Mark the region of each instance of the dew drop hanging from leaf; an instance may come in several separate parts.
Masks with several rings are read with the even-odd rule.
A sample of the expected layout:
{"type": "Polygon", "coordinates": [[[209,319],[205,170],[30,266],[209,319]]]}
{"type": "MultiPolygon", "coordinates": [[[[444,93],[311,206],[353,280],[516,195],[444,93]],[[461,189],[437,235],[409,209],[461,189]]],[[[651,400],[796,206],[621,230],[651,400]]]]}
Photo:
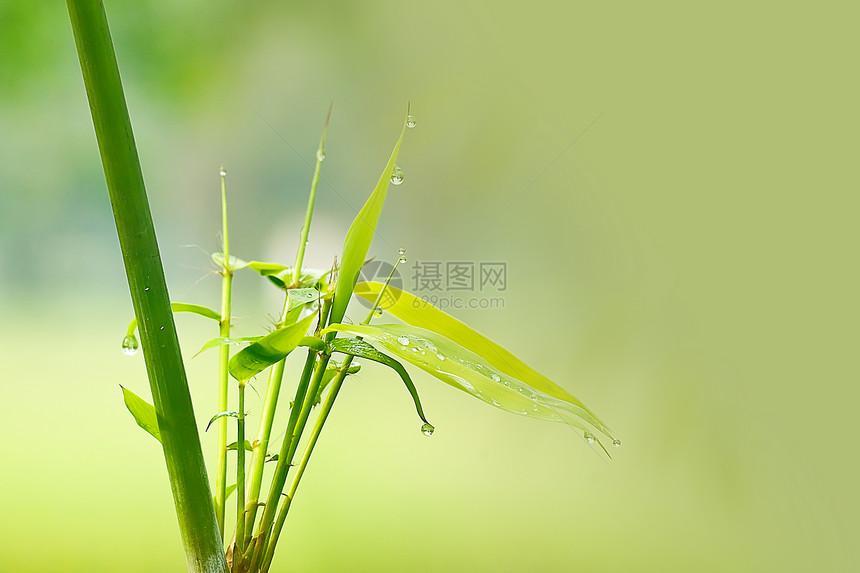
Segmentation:
{"type": "Polygon", "coordinates": [[[139,347],[138,341],[135,336],[129,335],[124,338],[122,342],[122,349],[123,353],[129,356],[135,355],[139,347]]]}
{"type": "Polygon", "coordinates": [[[395,185],[399,185],[403,182],[404,178],[404,172],[399,166],[395,166],[390,179],[391,183],[395,185]]]}
{"type": "Polygon", "coordinates": [[[416,119],[413,114],[408,114],[406,122],[406,126],[409,128],[414,128],[416,125],[416,119]]]}
{"type": "Polygon", "coordinates": [[[435,427],[428,423],[426,423],[421,426],[421,431],[424,435],[428,437],[432,436],[435,430],[435,427]]]}

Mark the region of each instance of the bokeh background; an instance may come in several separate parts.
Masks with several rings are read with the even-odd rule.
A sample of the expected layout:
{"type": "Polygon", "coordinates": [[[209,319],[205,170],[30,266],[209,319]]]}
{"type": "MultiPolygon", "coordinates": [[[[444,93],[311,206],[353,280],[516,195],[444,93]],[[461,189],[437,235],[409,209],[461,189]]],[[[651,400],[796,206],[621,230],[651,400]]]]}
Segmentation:
{"type": "MultiPolygon", "coordinates": [[[[276,2],[112,0],[108,9],[173,299],[218,307],[219,282],[208,255],[219,245],[219,165],[228,167],[233,251],[246,259],[293,261],[319,133],[330,101],[335,103],[308,258],[312,265],[329,266],[350,221],[372,188],[398,134],[408,100],[418,121],[400,152],[406,182],[392,189],[371,253],[388,261],[405,245],[412,261],[506,261],[509,275],[503,308],[452,310],[581,398],[617,431],[625,443],[608,462],[567,427],[506,415],[417,372],[414,376],[437,434],[425,439],[401,383],[387,371],[367,366],[341,394],[297,498],[275,571],[486,571],[857,571],[858,559],[857,366],[857,140],[856,15],[849,3],[529,2],[276,2]]],[[[124,411],[118,383],[148,396],[142,358],[123,356],[119,344],[132,312],[67,14],[62,2],[3,0],[0,7],[0,342],[4,375],[0,483],[0,571],[182,571],[184,562],[161,452],[124,411]]],[[[257,334],[279,310],[279,294],[250,273],[236,278],[237,334],[257,334]]],[[[197,414],[202,426],[215,409],[215,354],[188,363],[197,414]]],[[[194,316],[176,319],[186,357],[217,331],[194,316]]]]}

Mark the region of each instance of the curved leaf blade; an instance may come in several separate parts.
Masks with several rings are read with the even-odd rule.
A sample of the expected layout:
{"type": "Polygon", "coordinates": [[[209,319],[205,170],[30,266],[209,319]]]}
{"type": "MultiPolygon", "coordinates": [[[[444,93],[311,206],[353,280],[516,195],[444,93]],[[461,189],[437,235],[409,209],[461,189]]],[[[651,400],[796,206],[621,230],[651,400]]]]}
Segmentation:
{"type": "Polygon", "coordinates": [[[207,431],[216,420],[225,417],[230,417],[238,419],[240,415],[235,411],[223,411],[215,414],[210,420],[204,430],[207,431]]]}
{"type": "MultiPolygon", "coordinates": [[[[493,341],[450,315],[412,294],[389,285],[386,289],[384,310],[410,325],[437,333],[464,348],[483,358],[501,372],[526,383],[533,388],[543,393],[563,401],[571,403],[587,411],[587,407],[577,398],[550,380],[527,365],[510,352],[493,341]]],[[[383,285],[378,282],[363,282],[356,286],[355,293],[373,303],[383,285]]],[[[598,427],[607,428],[590,410],[589,414],[598,427]]]]}
{"type": "Polygon", "coordinates": [[[157,420],[157,415],[154,406],[150,404],[138,396],[133,392],[120,385],[123,395],[123,399],[127,409],[132,415],[139,426],[161,443],[161,438],[157,420]]]}
{"type": "MultiPolygon", "coordinates": [[[[185,303],[171,303],[170,305],[174,314],[184,312],[196,314],[220,322],[222,316],[217,311],[200,305],[185,303]]],[[[132,337],[137,327],[137,318],[135,317],[130,321],[126,336],[132,337]]]]}
{"type": "Polygon", "coordinates": [[[335,295],[331,311],[330,323],[339,323],[344,315],[369,249],[384,203],[406,127],[405,123],[386,166],[375,188],[348,230],[344,243],[335,290],[335,295]]]}
{"type": "Polygon", "coordinates": [[[604,425],[586,408],[576,403],[547,394],[495,367],[486,359],[435,332],[408,325],[353,325],[335,324],[326,329],[360,336],[372,341],[374,345],[415,365],[446,383],[498,408],[514,413],[548,421],[563,422],[588,432],[599,432],[614,440],[610,430],[604,425]]]}
{"type": "Polygon", "coordinates": [[[359,339],[341,338],[331,341],[330,346],[333,351],[349,354],[374,361],[389,367],[393,369],[402,379],[413,400],[418,414],[422,421],[429,424],[424,413],[417,390],[408,373],[401,363],[387,355],[379,351],[369,343],[359,339]]]}
{"type": "Polygon", "coordinates": [[[316,316],[312,314],[299,322],[280,328],[258,340],[234,355],[229,361],[228,368],[231,375],[238,380],[245,381],[258,374],[268,367],[284,358],[297,347],[304,337],[316,316]]]}

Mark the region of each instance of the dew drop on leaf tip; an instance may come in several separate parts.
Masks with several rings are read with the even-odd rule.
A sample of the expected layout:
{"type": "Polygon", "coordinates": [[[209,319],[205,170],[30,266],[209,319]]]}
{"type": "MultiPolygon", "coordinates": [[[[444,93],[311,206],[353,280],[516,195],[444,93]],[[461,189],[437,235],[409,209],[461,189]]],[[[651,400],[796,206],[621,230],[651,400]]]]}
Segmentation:
{"type": "Polygon", "coordinates": [[[395,166],[390,179],[391,183],[395,185],[399,185],[403,182],[404,178],[404,174],[403,170],[399,166],[395,166]]]}
{"type": "Polygon", "coordinates": [[[132,336],[128,336],[123,339],[122,344],[122,349],[124,354],[131,356],[135,354],[139,346],[136,337],[132,336]]]}
{"type": "Polygon", "coordinates": [[[221,177],[225,177],[227,175],[227,171],[222,167],[219,172],[219,173],[221,177]]]}
{"type": "Polygon", "coordinates": [[[617,448],[621,446],[621,440],[616,438],[615,437],[612,441],[613,446],[617,448]]]}
{"type": "Polygon", "coordinates": [[[416,118],[411,114],[410,113],[407,117],[406,122],[406,126],[409,128],[413,128],[417,125],[416,118]]]}
{"type": "Polygon", "coordinates": [[[421,426],[421,431],[424,435],[428,437],[432,436],[435,430],[435,427],[428,423],[426,423],[421,426]]]}
{"type": "Polygon", "coordinates": [[[591,444],[595,442],[595,438],[594,435],[589,432],[585,432],[584,436],[587,442],[591,444]]]}
{"type": "Polygon", "coordinates": [[[325,160],[326,156],[326,152],[319,148],[316,154],[317,161],[321,162],[325,160]]]}

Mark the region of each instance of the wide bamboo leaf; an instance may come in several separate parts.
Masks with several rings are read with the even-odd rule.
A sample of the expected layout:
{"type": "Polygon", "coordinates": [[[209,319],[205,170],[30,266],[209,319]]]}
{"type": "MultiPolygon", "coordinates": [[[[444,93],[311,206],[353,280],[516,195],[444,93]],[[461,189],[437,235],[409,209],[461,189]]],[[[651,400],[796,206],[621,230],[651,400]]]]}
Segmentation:
{"type": "MultiPolygon", "coordinates": [[[[370,344],[362,340],[353,338],[340,338],[332,341],[329,345],[333,351],[345,353],[374,361],[392,368],[400,376],[412,397],[414,403],[418,414],[421,420],[432,427],[426,418],[420,400],[417,390],[412,381],[408,373],[401,363],[387,355],[379,351],[370,344]]],[[[432,433],[432,429],[426,430],[432,433]]]]}
{"type": "Polygon", "coordinates": [[[373,326],[336,324],[326,329],[363,337],[370,342],[379,350],[402,358],[452,386],[494,406],[513,413],[544,420],[562,422],[584,430],[589,441],[595,440],[594,432],[605,434],[616,445],[621,444],[612,435],[609,429],[578,401],[573,402],[550,395],[532,386],[528,382],[494,366],[490,361],[438,333],[410,325],[390,324],[373,326]]]}
{"type": "Polygon", "coordinates": [[[312,314],[299,322],[280,328],[258,340],[234,355],[227,366],[230,373],[236,380],[245,381],[258,374],[268,367],[283,359],[301,343],[316,316],[312,314]]]}
{"type": "Polygon", "coordinates": [[[406,128],[405,122],[403,128],[386,166],[382,173],[376,186],[349,229],[344,242],[330,318],[331,323],[340,322],[344,315],[363,264],[368,252],[380,216],[395,167],[399,150],[406,128]]]}
{"type": "MultiPolygon", "coordinates": [[[[442,336],[485,359],[491,366],[510,377],[521,380],[536,390],[563,401],[568,402],[586,411],[603,433],[609,433],[605,425],[577,398],[524,363],[509,351],[467,325],[422,299],[412,294],[389,285],[386,290],[382,307],[387,312],[410,325],[434,332],[442,336]]],[[[371,302],[375,301],[384,284],[377,282],[363,282],[356,286],[355,293],[371,302]]]]}
{"type": "Polygon", "coordinates": [[[156,412],[154,406],[150,404],[125,387],[120,386],[122,390],[124,402],[127,408],[134,418],[137,424],[161,443],[160,431],[158,425],[156,412]]]}

